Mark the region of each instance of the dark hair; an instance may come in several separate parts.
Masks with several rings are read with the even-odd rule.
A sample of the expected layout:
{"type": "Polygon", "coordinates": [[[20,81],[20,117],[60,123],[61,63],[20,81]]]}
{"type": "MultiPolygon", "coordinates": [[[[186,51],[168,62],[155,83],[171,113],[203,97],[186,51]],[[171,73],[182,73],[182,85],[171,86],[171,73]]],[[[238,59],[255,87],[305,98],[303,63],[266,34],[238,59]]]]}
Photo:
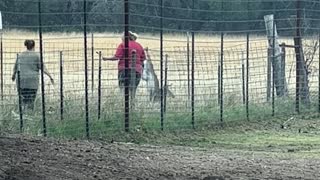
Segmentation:
{"type": "Polygon", "coordinates": [[[33,40],[25,40],[24,44],[27,48],[29,50],[33,49],[35,45],[35,41],[33,40]]]}

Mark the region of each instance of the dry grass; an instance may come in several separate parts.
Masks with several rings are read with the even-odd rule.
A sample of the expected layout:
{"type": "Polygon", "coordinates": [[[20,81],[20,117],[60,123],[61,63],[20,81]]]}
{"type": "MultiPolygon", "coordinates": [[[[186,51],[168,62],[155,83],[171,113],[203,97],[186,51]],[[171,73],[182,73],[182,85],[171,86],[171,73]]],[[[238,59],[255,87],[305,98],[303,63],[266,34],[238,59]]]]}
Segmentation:
{"type": "MultiPolygon", "coordinates": [[[[84,93],[84,58],[83,35],[75,33],[46,33],[43,35],[45,64],[53,75],[57,83],[54,87],[47,84],[48,99],[58,99],[59,79],[59,61],[60,57],[59,53],[61,50],[63,54],[64,72],[64,82],[65,94],[71,96],[78,95],[73,98],[81,98],[84,93]]],[[[207,101],[216,101],[217,97],[218,71],[218,64],[220,57],[220,35],[195,35],[195,91],[197,104],[201,104],[205,105],[207,101]]],[[[169,84],[173,84],[172,89],[177,98],[170,101],[173,107],[185,106],[188,95],[187,36],[184,34],[164,34],[164,54],[168,54],[168,78],[169,84]]],[[[227,35],[224,39],[224,88],[226,100],[228,104],[236,104],[241,103],[242,95],[242,73],[241,64],[246,56],[246,36],[241,36],[227,35]]],[[[249,91],[251,101],[260,102],[265,102],[266,96],[267,60],[267,41],[265,36],[257,36],[255,35],[250,37],[249,91]]],[[[14,84],[10,80],[13,64],[17,53],[24,50],[23,43],[24,39],[34,39],[38,42],[38,33],[16,31],[4,32],[4,78],[5,92],[6,96],[15,96],[14,84]]],[[[98,56],[95,52],[101,50],[104,56],[112,56],[117,46],[121,41],[120,34],[106,33],[94,33],[94,80],[92,81],[92,77],[91,34],[88,34],[88,65],[89,85],[91,90],[92,82],[94,82],[93,94],[97,94],[98,74],[98,56]]],[[[117,95],[117,62],[103,62],[102,67],[103,71],[102,76],[102,80],[103,96],[107,98],[113,96],[117,95]]],[[[145,47],[149,47],[155,66],[158,75],[160,78],[160,48],[159,35],[145,34],[140,34],[138,41],[145,47]]],[[[287,57],[286,64],[287,78],[290,93],[294,93],[295,83],[295,58],[293,49],[287,49],[287,57]]],[[[141,101],[148,101],[144,96],[147,95],[144,86],[144,82],[141,82],[141,88],[137,91],[141,101]]],[[[310,81],[311,83],[311,90],[315,90],[317,81],[317,74],[312,74],[310,81]]],[[[279,42],[285,42],[288,44],[294,44],[291,38],[282,38],[279,42]]],[[[319,63],[314,63],[316,68],[319,63]]],[[[191,49],[191,38],[189,44],[191,49]]],[[[191,52],[190,53],[190,63],[191,61],[191,52]]]]}
{"type": "MultiPolygon", "coordinates": [[[[73,134],[77,135],[84,132],[84,89],[84,40],[82,34],[72,33],[44,33],[43,38],[45,64],[53,75],[56,83],[53,87],[46,77],[46,99],[48,112],[47,116],[49,130],[58,134],[73,134]],[[65,108],[65,118],[69,120],[64,122],[57,121],[59,117],[59,98],[60,78],[59,71],[60,51],[63,55],[65,108]]],[[[197,124],[201,121],[205,124],[210,124],[214,118],[218,119],[219,115],[217,100],[218,74],[218,68],[220,57],[220,35],[195,35],[195,59],[194,63],[195,104],[197,124]]],[[[168,83],[172,85],[172,90],[177,98],[167,100],[167,119],[165,125],[172,128],[179,128],[190,125],[190,101],[188,87],[188,74],[191,79],[191,62],[188,73],[187,49],[187,36],[182,34],[164,34],[164,54],[168,54],[168,83]]],[[[242,65],[246,57],[246,36],[239,36],[227,35],[224,39],[224,72],[223,76],[224,92],[225,118],[234,120],[246,117],[242,103],[242,65]]],[[[271,114],[271,106],[266,104],[267,60],[267,41],[265,36],[250,36],[249,83],[250,113],[258,119],[271,114]]],[[[109,130],[116,130],[123,127],[122,121],[118,120],[123,118],[123,97],[119,94],[117,86],[117,62],[102,62],[102,114],[104,121],[92,121],[93,130],[100,133],[109,130]]],[[[24,50],[23,43],[25,39],[34,39],[39,42],[37,33],[14,31],[4,33],[3,43],[4,47],[4,83],[5,101],[2,101],[0,123],[11,123],[10,111],[17,108],[17,99],[15,85],[11,80],[12,70],[16,54],[24,50]]],[[[96,119],[97,110],[98,58],[96,51],[102,51],[104,56],[112,56],[117,46],[121,41],[120,34],[104,33],[94,33],[94,67],[92,72],[92,44],[91,34],[88,34],[88,68],[90,99],[90,119],[96,119]]],[[[141,81],[137,94],[137,106],[133,115],[136,120],[135,125],[140,128],[146,126],[159,128],[159,106],[149,104],[144,81],[141,81]]],[[[149,47],[152,59],[154,63],[157,74],[160,78],[160,48],[159,35],[147,34],[140,34],[138,41],[145,47],[149,47]]],[[[295,58],[293,49],[287,49],[286,74],[290,92],[293,98],[295,91],[295,58]]],[[[29,131],[41,131],[41,99],[38,95],[37,104],[37,111],[32,121],[26,121],[26,126],[31,127],[29,131]]],[[[292,101],[278,100],[278,107],[283,109],[277,113],[287,114],[294,112],[292,101]]],[[[314,71],[310,77],[310,87],[312,92],[316,92],[318,87],[318,73],[314,71]]],[[[291,38],[281,38],[279,42],[293,43],[291,38]]],[[[189,60],[191,61],[191,38],[189,42],[190,52],[189,60]]],[[[18,127],[18,119],[10,127],[18,127]]],[[[314,61],[315,69],[319,69],[318,62],[314,61]]]]}

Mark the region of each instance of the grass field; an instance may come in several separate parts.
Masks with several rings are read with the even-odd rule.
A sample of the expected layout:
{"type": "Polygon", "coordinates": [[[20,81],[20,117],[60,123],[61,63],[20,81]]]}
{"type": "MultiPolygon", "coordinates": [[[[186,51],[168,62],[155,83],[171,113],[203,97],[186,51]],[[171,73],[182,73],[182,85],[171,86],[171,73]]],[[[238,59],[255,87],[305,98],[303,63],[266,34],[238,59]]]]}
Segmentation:
{"type": "MultiPolygon", "coordinates": [[[[49,132],[53,135],[77,137],[84,135],[85,128],[84,123],[85,116],[84,107],[84,63],[83,38],[81,34],[71,33],[52,33],[43,35],[44,55],[45,64],[54,76],[56,84],[51,86],[46,77],[46,90],[47,120],[49,132]],[[63,57],[65,109],[65,121],[60,121],[60,74],[59,69],[60,51],[63,57]]],[[[97,94],[98,76],[98,55],[94,52],[101,51],[106,56],[112,56],[118,44],[121,40],[120,34],[104,33],[94,33],[93,48],[91,34],[88,34],[88,63],[90,123],[91,132],[97,136],[103,136],[111,132],[117,132],[123,128],[123,97],[119,95],[117,87],[117,62],[102,62],[102,119],[97,121],[97,106],[98,98],[97,94]],[[90,56],[93,51],[94,57],[90,56]]],[[[220,35],[195,35],[195,61],[194,65],[195,85],[195,123],[197,127],[205,127],[219,123],[220,113],[218,102],[218,68],[220,57],[220,35]]],[[[168,83],[172,85],[172,90],[176,97],[167,101],[167,111],[164,124],[166,129],[191,128],[190,86],[192,81],[188,82],[188,75],[192,75],[190,70],[188,74],[187,38],[186,34],[164,34],[164,54],[168,54],[168,83]]],[[[242,62],[246,66],[245,62],[246,54],[246,36],[227,35],[224,39],[224,118],[226,122],[233,122],[246,120],[246,110],[242,102],[243,96],[243,87],[242,70],[242,62]]],[[[266,102],[267,76],[267,42],[266,37],[253,35],[250,39],[249,62],[249,97],[250,119],[267,119],[271,117],[272,107],[270,102],[266,102]]],[[[12,117],[11,110],[17,110],[17,100],[15,86],[11,81],[12,68],[17,53],[24,50],[23,43],[25,39],[35,39],[38,44],[38,34],[16,31],[4,32],[3,46],[4,50],[4,100],[1,107],[2,117],[2,122],[10,128],[17,130],[19,121],[11,122],[12,117]]],[[[132,115],[131,127],[138,130],[160,129],[160,115],[159,105],[151,105],[148,101],[147,93],[145,87],[145,82],[142,81],[138,89],[137,100],[137,106],[132,115]]],[[[275,106],[275,115],[287,118],[294,113],[295,73],[294,49],[287,49],[286,64],[287,79],[290,96],[285,99],[276,99],[275,106]]],[[[140,34],[138,41],[145,47],[149,47],[152,59],[155,65],[156,73],[160,77],[159,39],[158,35],[146,34],[140,34]]],[[[39,90],[36,111],[31,121],[25,120],[25,131],[34,134],[41,132],[42,122],[40,90],[39,90]]],[[[314,101],[317,94],[318,85],[318,75],[316,71],[312,71],[310,77],[310,89],[314,101]]],[[[315,112],[317,107],[315,100],[310,108],[301,107],[303,112],[315,112]]],[[[280,38],[280,42],[293,43],[291,38],[280,38]]],[[[313,67],[318,68],[317,58],[314,58],[313,67]]],[[[189,41],[190,53],[189,59],[191,63],[191,40],[189,41]]]]}
{"type": "MultiPolygon", "coordinates": [[[[102,80],[101,119],[97,118],[98,110],[98,56],[95,51],[101,51],[106,56],[112,56],[120,38],[119,34],[94,34],[94,52],[92,48],[92,38],[88,35],[89,115],[89,126],[90,141],[82,141],[86,138],[86,124],[85,120],[83,39],[80,34],[44,34],[44,52],[45,64],[53,74],[56,84],[51,86],[46,78],[46,128],[49,139],[43,138],[43,121],[41,97],[41,91],[38,92],[35,111],[23,113],[23,137],[13,135],[19,133],[20,121],[18,115],[11,112],[18,112],[15,85],[10,79],[16,54],[24,50],[23,43],[24,39],[29,38],[37,40],[37,34],[15,31],[4,33],[4,98],[1,102],[0,118],[0,156],[4,161],[0,161],[0,177],[29,177],[33,179],[57,178],[98,179],[121,177],[147,177],[151,179],[207,179],[212,178],[229,179],[319,179],[318,171],[320,154],[320,130],[318,92],[318,61],[319,52],[315,52],[310,79],[311,107],[300,106],[300,114],[295,114],[295,59],[293,49],[288,49],[286,59],[286,74],[290,97],[280,98],[275,97],[273,115],[272,102],[266,102],[267,58],[267,42],[264,36],[251,36],[249,56],[249,95],[248,114],[243,98],[242,62],[246,71],[246,37],[226,35],[224,46],[224,75],[223,122],[220,121],[221,110],[218,101],[218,67],[220,56],[220,36],[196,35],[194,72],[195,97],[194,116],[191,111],[190,89],[188,89],[188,78],[187,37],[180,34],[164,36],[164,54],[168,54],[168,80],[176,97],[167,100],[167,110],[164,115],[163,132],[161,129],[159,104],[149,104],[144,81],[139,85],[136,107],[130,114],[130,132],[124,132],[124,101],[117,88],[117,62],[102,62],[102,80]],[[60,74],[59,69],[60,51],[63,56],[64,120],[60,120],[60,74]],[[194,127],[191,118],[194,117],[194,127]],[[92,52],[94,61],[92,66],[92,52]]],[[[159,49],[158,35],[142,34],[137,41],[150,48],[157,75],[160,76],[159,49]]],[[[293,43],[290,38],[280,38],[280,42],[293,43]]]]}

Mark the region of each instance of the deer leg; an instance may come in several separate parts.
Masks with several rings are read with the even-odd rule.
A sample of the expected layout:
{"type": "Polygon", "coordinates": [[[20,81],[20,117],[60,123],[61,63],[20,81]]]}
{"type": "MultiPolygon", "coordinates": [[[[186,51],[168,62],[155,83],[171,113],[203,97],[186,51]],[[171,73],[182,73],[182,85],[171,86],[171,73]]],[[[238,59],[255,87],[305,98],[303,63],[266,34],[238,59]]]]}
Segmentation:
{"type": "Polygon", "coordinates": [[[153,94],[151,90],[149,93],[149,98],[150,102],[152,102],[153,96],[153,94]]]}
{"type": "Polygon", "coordinates": [[[130,100],[130,108],[132,109],[134,105],[134,98],[135,100],[134,95],[134,91],[130,86],[129,90],[130,100]]]}

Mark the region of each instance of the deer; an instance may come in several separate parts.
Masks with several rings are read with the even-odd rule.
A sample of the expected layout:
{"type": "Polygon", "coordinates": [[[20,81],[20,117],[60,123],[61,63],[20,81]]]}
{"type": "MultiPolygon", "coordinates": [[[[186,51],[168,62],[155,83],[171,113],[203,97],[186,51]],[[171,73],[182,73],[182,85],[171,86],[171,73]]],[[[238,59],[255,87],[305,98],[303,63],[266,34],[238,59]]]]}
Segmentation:
{"type": "Polygon", "coordinates": [[[145,50],[147,57],[145,61],[144,59],[144,66],[143,70],[142,79],[146,81],[147,85],[147,90],[149,93],[149,99],[152,103],[159,102],[161,99],[161,90],[163,90],[164,96],[166,97],[170,97],[174,98],[176,96],[170,91],[169,86],[172,86],[170,85],[165,85],[162,89],[159,84],[159,80],[154,70],[154,67],[149,53],[148,48],[145,48],[145,50]]]}

